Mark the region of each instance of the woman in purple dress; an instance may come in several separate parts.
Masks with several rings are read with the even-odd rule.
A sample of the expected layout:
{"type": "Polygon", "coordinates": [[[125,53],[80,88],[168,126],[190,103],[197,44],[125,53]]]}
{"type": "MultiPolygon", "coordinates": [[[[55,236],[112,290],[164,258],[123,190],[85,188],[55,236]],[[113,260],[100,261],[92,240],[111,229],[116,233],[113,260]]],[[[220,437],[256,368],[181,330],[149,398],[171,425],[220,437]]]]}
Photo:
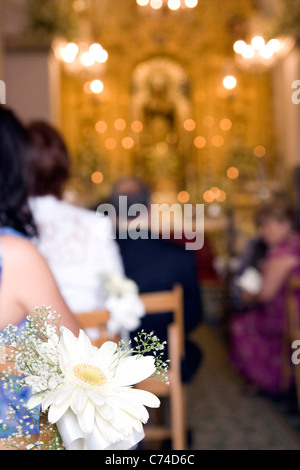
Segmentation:
{"type": "Polygon", "coordinates": [[[286,282],[291,274],[300,275],[300,236],[294,231],[294,218],[293,211],[282,202],[275,202],[261,208],[257,214],[256,221],[261,236],[267,246],[267,254],[260,268],[262,276],[262,282],[260,290],[255,296],[245,292],[245,297],[254,307],[247,312],[233,316],[230,326],[231,345],[230,358],[232,364],[240,373],[244,377],[258,389],[272,395],[280,394],[281,365],[285,311],[285,298],[286,282]]]}

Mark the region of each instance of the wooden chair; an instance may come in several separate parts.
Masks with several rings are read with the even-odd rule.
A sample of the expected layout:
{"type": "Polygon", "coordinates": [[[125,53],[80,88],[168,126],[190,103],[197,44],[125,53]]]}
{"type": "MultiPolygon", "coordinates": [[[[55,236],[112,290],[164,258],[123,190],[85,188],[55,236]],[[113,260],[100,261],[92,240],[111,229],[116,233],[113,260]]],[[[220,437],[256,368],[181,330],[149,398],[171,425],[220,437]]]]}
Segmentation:
{"type": "Polygon", "coordinates": [[[76,313],[76,317],[80,325],[83,330],[90,328],[97,330],[99,334],[98,338],[92,339],[91,338],[91,342],[94,346],[99,347],[106,341],[109,339],[118,342],[119,338],[118,336],[114,336],[113,338],[109,338],[108,327],[107,329],[107,324],[110,318],[110,312],[104,309],[94,310],[95,311],[76,313]]]}
{"type": "Polygon", "coordinates": [[[296,365],[292,364],[291,358],[293,350],[291,348],[293,341],[300,340],[300,313],[298,301],[296,297],[296,292],[300,293],[300,276],[291,276],[287,282],[286,291],[286,307],[285,326],[283,342],[282,367],[281,374],[282,383],[281,384],[282,391],[287,391],[290,385],[292,376],[294,377],[297,395],[298,406],[300,409],[300,364],[296,365]]]}
{"type": "Polygon", "coordinates": [[[170,422],[165,424],[153,425],[149,422],[145,427],[145,440],[154,441],[160,441],[171,438],[173,450],[185,450],[187,447],[187,441],[185,403],[184,387],[181,378],[181,361],[184,356],[184,329],[183,306],[183,291],[181,285],[177,285],[170,291],[141,294],[140,297],[145,306],[146,314],[154,314],[166,312],[173,312],[173,323],[169,324],[167,337],[168,345],[168,354],[170,361],[170,366],[167,374],[169,381],[169,386],[156,378],[150,378],[138,384],[137,388],[143,389],[151,392],[160,398],[167,397],[169,401],[170,409],[170,422]]]}
{"type": "Polygon", "coordinates": [[[176,284],[171,291],[162,291],[150,293],[146,293],[140,294],[140,298],[145,306],[146,315],[150,314],[167,313],[171,312],[173,315],[173,321],[178,327],[180,354],[183,359],[185,354],[184,341],[184,318],[183,295],[183,289],[180,284],[176,284]]]}
{"type": "MultiPolygon", "coordinates": [[[[183,295],[181,286],[176,285],[172,291],[150,293],[139,295],[145,306],[146,314],[154,314],[160,312],[173,312],[174,316],[174,323],[170,324],[168,330],[168,350],[171,363],[168,373],[169,385],[157,378],[150,378],[136,385],[137,388],[149,391],[160,397],[168,397],[170,401],[170,425],[166,426],[145,426],[145,439],[151,441],[158,441],[171,438],[173,449],[180,450],[186,449],[186,437],[184,395],[183,386],[181,380],[181,360],[184,354],[183,313],[183,295]]],[[[76,317],[83,329],[91,328],[95,328],[99,329],[99,339],[90,342],[99,348],[102,343],[108,339],[107,324],[110,315],[107,310],[96,310],[96,311],[84,313],[77,313],[76,317]]],[[[111,340],[117,341],[116,336],[111,340]]]]}

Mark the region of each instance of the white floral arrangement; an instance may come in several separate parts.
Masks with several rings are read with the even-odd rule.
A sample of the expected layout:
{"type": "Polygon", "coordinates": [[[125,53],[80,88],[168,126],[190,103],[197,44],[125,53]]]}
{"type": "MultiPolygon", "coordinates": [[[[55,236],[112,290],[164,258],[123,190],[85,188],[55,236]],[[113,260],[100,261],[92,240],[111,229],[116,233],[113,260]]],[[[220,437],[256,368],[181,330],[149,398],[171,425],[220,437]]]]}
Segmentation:
{"type": "MultiPolygon", "coordinates": [[[[160,400],[152,393],[132,387],[150,376],[156,375],[167,382],[167,363],[162,360],[164,345],[153,333],[148,334],[141,330],[135,339],[135,347],[122,341],[118,344],[108,340],[99,348],[93,346],[85,333],[81,330],[77,338],[66,327],[59,327],[60,316],[52,312],[50,307],[38,308],[26,318],[26,327],[20,332],[14,325],[9,325],[0,336],[0,345],[9,348],[10,354],[5,356],[6,361],[13,361],[15,369],[20,373],[16,380],[15,373],[10,369],[0,374],[4,387],[11,387],[12,394],[16,391],[16,382],[19,387],[30,386],[32,396],[28,402],[22,404],[24,413],[11,436],[0,441],[5,445],[18,447],[20,439],[27,449],[58,450],[125,450],[133,447],[144,438],[143,424],[148,421],[149,415],[146,407],[156,408],[160,406],[160,400]],[[24,424],[28,418],[40,420],[40,411],[46,424],[40,424],[39,440],[34,442],[30,430],[31,424],[24,431],[24,424]],[[36,406],[39,411],[36,418],[36,406]]],[[[15,404],[11,404],[7,423],[11,419],[15,422],[20,406],[17,399],[15,404]]],[[[5,424],[0,422],[0,427],[5,428],[5,424]]]]}
{"type": "Polygon", "coordinates": [[[135,331],[141,326],[141,319],[145,314],[145,308],[143,303],[139,297],[138,287],[134,281],[124,276],[119,276],[108,274],[103,275],[105,295],[106,298],[104,306],[110,313],[110,320],[108,324],[108,328],[111,335],[119,334],[125,331],[135,331]]]}

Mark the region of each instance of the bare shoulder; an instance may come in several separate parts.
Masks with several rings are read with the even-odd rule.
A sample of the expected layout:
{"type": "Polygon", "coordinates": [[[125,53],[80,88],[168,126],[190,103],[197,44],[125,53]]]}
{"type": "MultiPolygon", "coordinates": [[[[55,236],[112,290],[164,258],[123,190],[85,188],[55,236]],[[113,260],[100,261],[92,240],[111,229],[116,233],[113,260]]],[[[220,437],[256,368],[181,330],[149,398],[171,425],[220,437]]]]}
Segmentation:
{"type": "Polygon", "coordinates": [[[18,263],[19,264],[21,260],[25,263],[40,262],[41,260],[41,256],[31,241],[25,238],[11,235],[4,235],[0,237],[3,252],[3,256],[9,259],[18,263]]]}

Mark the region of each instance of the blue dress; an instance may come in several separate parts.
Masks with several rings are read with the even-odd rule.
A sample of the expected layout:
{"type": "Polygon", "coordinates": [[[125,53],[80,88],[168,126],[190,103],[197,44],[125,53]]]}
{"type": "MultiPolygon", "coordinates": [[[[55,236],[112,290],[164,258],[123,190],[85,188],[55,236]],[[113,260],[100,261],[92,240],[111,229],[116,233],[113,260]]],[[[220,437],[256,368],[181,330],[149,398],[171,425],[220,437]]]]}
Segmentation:
{"type": "MultiPolygon", "coordinates": [[[[30,389],[27,387],[20,388],[16,380],[16,388],[12,396],[10,389],[6,389],[0,380],[0,438],[5,438],[16,432],[16,426],[19,425],[19,421],[29,412],[23,407],[21,400],[22,400],[26,403],[31,395],[30,389]],[[9,408],[13,403],[13,408],[19,405],[20,409],[15,413],[16,421],[6,419],[9,408]],[[17,398],[17,400],[12,400],[13,396],[17,398]]],[[[39,425],[38,421],[39,417],[39,409],[36,409],[34,413],[34,417],[27,420],[22,424],[22,428],[28,430],[30,434],[35,434],[39,432],[39,425]]],[[[2,227],[0,230],[0,235],[7,234],[23,237],[23,235],[10,228],[2,227]]],[[[1,244],[0,242],[0,287],[1,285],[1,274],[3,262],[1,244]]],[[[26,320],[24,319],[18,326],[19,330],[25,328],[26,320]]]]}

